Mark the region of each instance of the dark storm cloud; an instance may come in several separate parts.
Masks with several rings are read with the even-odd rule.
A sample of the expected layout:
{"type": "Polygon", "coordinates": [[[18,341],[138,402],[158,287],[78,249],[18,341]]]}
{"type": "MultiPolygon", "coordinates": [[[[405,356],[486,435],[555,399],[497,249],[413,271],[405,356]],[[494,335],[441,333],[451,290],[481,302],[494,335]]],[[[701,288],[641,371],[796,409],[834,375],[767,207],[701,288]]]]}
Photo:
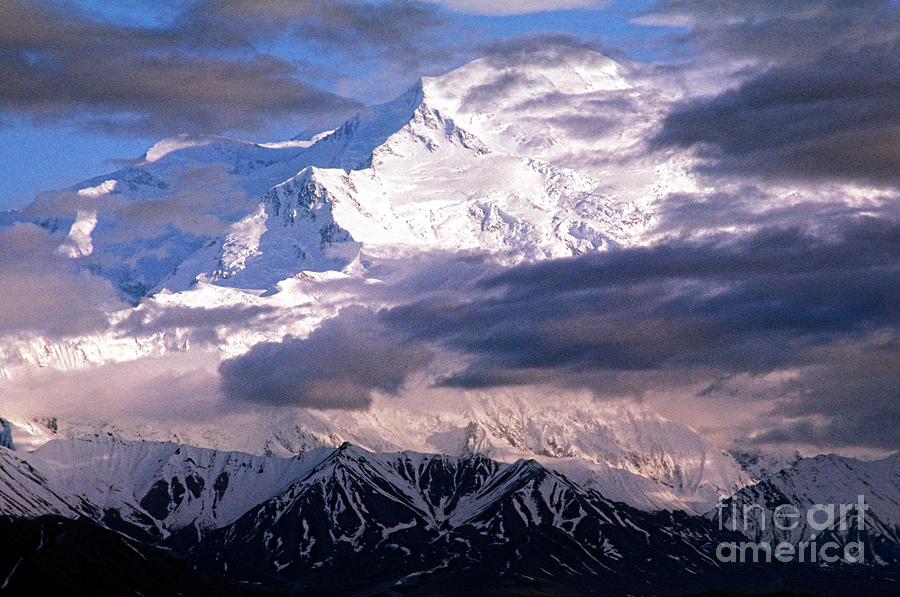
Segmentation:
{"type": "MultiPolygon", "coordinates": [[[[805,370],[785,392],[794,397],[790,407],[811,416],[825,405],[845,404],[855,389],[868,391],[866,412],[882,410],[896,414],[897,371],[859,366],[848,369],[848,359],[835,359],[830,346],[858,346],[874,333],[894,333],[900,314],[900,224],[871,218],[845,224],[832,238],[815,237],[795,229],[765,230],[749,237],[705,242],[674,242],[653,247],[616,250],[603,254],[516,267],[478,283],[483,294],[461,298],[435,297],[383,311],[379,318],[412,341],[439,346],[466,356],[469,366],[442,380],[443,385],[466,388],[549,383],[593,388],[600,396],[624,393],[637,396],[648,390],[671,388],[740,375],[760,376],[791,367],[805,370]]],[[[832,434],[832,440],[884,446],[860,434],[838,438],[832,434]]]]}
{"type": "Polygon", "coordinates": [[[283,341],[257,344],[246,354],[224,362],[220,365],[221,387],[225,397],[235,403],[247,402],[282,406],[298,406],[326,409],[364,409],[370,404],[372,391],[396,392],[408,375],[426,366],[431,360],[431,353],[421,346],[409,344],[379,324],[371,312],[360,308],[349,308],[341,311],[339,315],[326,321],[305,339],[287,337],[283,341]]]}
{"type": "Polygon", "coordinates": [[[808,0],[801,3],[776,0],[661,0],[637,21],[686,28],[687,32],[674,34],[676,40],[729,56],[756,57],[778,61],[801,62],[822,54],[833,48],[842,48],[851,52],[866,46],[892,42],[897,39],[899,18],[896,0],[808,0]]]}
{"type": "Polygon", "coordinates": [[[750,442],[757,444],[788,444],[803,443],[828,446],[857,446],[896,450],[900,445],[900,341],[895,333],[881,333],[853,341],[843,341],[830,346],[814,347],[798,355],[798,361],[808,363],[809,367],[798,377],[781,386],[782,396],[767,429],[751,436],[750,442]]]}
{"type": "Polygon", "coordinates": [[[447,21],[434,7],[425,3],[394,0],[379,3],[321,0],[207,0],[197,4],[187,11],[183,18],[183,28],[211,41],[225,40],[229,43],[250,44],[259,39],[266,39],[280,33],[287,33],[297,37],[322,43],[339,52],[367,58],[376,53],[395,60],[414,60],[428,54],[430,50],[419,43],[447,21]]]}
{"type": "Polygon", "coordinates": [[[358,44],[361,36],[363,42],[390,46],[400,40],[412,42],[418,34],[416,28],[423,29],[441,24],[444,20],[428,5],[415,2],[391,1],[375,4],[360,2],[327,2],[320,0],[209,0],[198,3],[185,13],[185,21],[203,33],[220,29],[235,29],[231,34],[235,39],[271,35],[274,30],[294,30],[298,27],[305,27],[310,23],[319,26],[296,32],[329,39],[349,40],[358,44]]]}
{"type": "Polygon", "coordinates": [[[764,186],[745,184],[733,190],[716,192],[706,195],[697,195],[689,193],[674,193],[666,196],[655,215],[657,219],[656,230],[662,233],[704,233],[710,230],[739,227],[756,229],[767,226],[790,226],[802,221],[807,228],[826,231],[853,217],[865,214],[877,217],[891,217],[895,212],[894,206],[900,199],[896,192],[870,193],[862,204],[848,203],[846,196],[837,192],[829,196],[822,193],[799,201],[786,201],[764,186]],[[702,223],[703,227],[698,229],[697,222],[702,223]]]}
{"type": "Polygon", "coordinates": [[[774,276],[862,269],[895,262],[900,238],[900,226],[892,220],[862,218],[845,223],[838,238],[829,240],[808,235],[798,228],[784,229],[767,229],[748,236],[705,243],[682,243],[674,242],[648,247],[616,250],[569,260],[553,260],[514,268],[482,284],[489,286],[508,286],[512,290],[547,293],[614,286],[622,283],[669,279],[731,281],[744,281],[750,276],[774,276]]]}
{"type": "Polygon", "coordinates": [[[360,107],[354,102],[322,90],[307,75],[310,68],[254,50],[254,44],[283,34],[297,36],[308,43],[325,43],[341,56],[357,56],[366,49],[380,48],[382,56],[413,56],[417,41],[439,23],[434,11],[416,3],[391,2],[372,5],[349,2],[204,2],[194,5],[161,28],[130,26],[101,21],[66,4],[10,0],[0,5],[0,109],[30,115],[36,119],[65,120],[109,132],[136,131],[155,134],[257,129],[271,119],[287,118],[332,120],[360,107]]]}
{"type": "Polygon", "coordinates": [[[722,173],[739,172],[793,179],[832,178],[896,184],[900,183],[900,62],[899,43],[867,47],[850,54],[840,51],[831,52],[810,63],[775,67],[738,87],[710,100],[700,100],[680,106],[664,119],[662,132],[653,140],[656,147],[701,145],[701,156],[710,160],[709,168],[722,173]]]}
{"type": "Polygon", "coordinates": [[[644,22],[678,25],[688,30],[673,35],[673,41],[712,55],[712,60],[732,60],[743,67],[737,73],[744,83],[711,99],[695,100],[677,107],[664,121],[663,128],[652,144],[656,147],[697,146],[707,171],[728,175],[735,173],[795,180],[824,179],[851,180],[879,184],[899,184],[900,159],[896,151],[900,131],[900,4],[886,0],[815,0],[800,4],[766,0],[759,2],[675,0],[660,3],[643,17],[644,22]]]}

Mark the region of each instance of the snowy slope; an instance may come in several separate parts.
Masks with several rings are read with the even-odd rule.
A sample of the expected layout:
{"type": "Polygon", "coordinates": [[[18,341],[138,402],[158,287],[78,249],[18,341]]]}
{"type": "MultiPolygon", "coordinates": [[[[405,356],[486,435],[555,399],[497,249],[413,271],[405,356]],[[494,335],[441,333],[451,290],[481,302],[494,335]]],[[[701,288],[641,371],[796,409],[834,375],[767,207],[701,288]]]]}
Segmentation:
{"type": "Polygon", "coordinates": [[[53,514],[71,517],[77,516],[83,505],[76,499],[71,498],[54,489],[48,479],[37,470],[28,462],[7,448],[0,446],[0,516],[31,517],[53,514]]]}
{"type": "Polygon", "coordinates": [[[396,576],[410,578],[436,570],[488,569],[506,574],[539,572],[542,577],[596,576],[618,583],[624,561],[642,561],[639,585],[648,584],[679,568],[694,574],[714,568],[716,563],[708,556],[719,533],[702,519],[651,515],[605,499],[528,460],[504,465],[477,455],[459,459],[415,453],[374,454],[345,443],[298,482],[220,531],[215,532],[199,547],[206,559],[239,578],[280,578],[288,580],[353,566],[353,582],[366,583],[373,577],[396,576]]]}
{"type": "Polygon", "coordinates": [[[149,540],[160,541],[175,533],[181,533],[184,541],[190,543],[209,530],[232,522],[252,507],[275,494],[283,487],[304,476],[314,463],[330,451],[311,452],[298,460],[258,457],[236,452],[221,452],[168,443],[120,441],[107,435],[76,440],[53,440],[27,456],[28,460],[45,474],[50,484],[89,502],[97,509],[95,516],[109,526],[149,540]]]}
{"type": "MultiPolygon", "coordinates": [[[[817,535],[821,541],[831,538],[841,543],[860,540],[869,547],[868,562],[894,561],[900,552],[900,452],[884,459],[868,462],[832,454],[800,459],[784,469],[764,475],[759,482],[744,488],[723,503],[721,513],[717,510],[709,513],[708,517],[722,523],[725,528],[736,529],[759,541],[799,543],[817,535]],[[818,530],[809,525],[806,514],[814,505],[833,506],[838,521],[834,529],[818,530]],[[792,504],[800,510],[801,517],[795,521],[791,519],[780,520],[781,526],[790,527],[796,522],[796,529],[778,529],[772,522],[774,509],[783,504],[792,504]],[[857,504],[861,495],[868,508],[863,512],[862,527],[856,510],[847,510],[845,529],[840,528],[840,506],[857,504]],[[750,514],[744,516],[745,506],[750,514]]],[[[815,520],[824,523],[826,516],[820,512],[815,520]]]]}

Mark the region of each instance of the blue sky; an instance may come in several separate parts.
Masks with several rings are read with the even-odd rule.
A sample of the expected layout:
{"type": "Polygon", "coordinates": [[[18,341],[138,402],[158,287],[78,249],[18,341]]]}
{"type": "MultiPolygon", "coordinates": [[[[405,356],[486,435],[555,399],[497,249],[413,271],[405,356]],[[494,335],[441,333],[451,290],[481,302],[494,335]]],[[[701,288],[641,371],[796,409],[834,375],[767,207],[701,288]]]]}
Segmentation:
{"type": "MultiPolygon", "coordinates": [[[[328,27],[341,27],[335,16],[328,16],[317,37],[305,35],[302,14],[291,13],[296,26],[253,32],[240,41],[215,39],[215,30],[207,44],[192,47],[189,38],[192,32],[183,27],[189,11],[205,4],[226,4],[176,1],[115,3],[81,0],[70,3],[15,0],[0,10],[11,11],[20,8],[60,29],[60,43],[68,43],[67,36],[83,41],[85,30],[112,37],[108,53],[118,53],[129,38],[147,35],[165,39],[164,53],[181,53],[191,59],[215,58],[240,63],[269,55],[298,69],[288,76],[318,89],[368,104],[388,100],[422,74],[437,74],[478,56],[481,46],[511,38],[560,32],[642,60],[667,60],[666,52],[657,42],[663,29],[634,24],[631,19],[651,6],[651,1],[621,2],[590,9],[528,12],[529,8],[560,3],[530,2],[521,14],[497,15],[457,12],[436,4],[415,4],[431,31],[399,41],[395,49],[390,40],[372,39],[356,48],[330,42],[328,27]],[[79,24],[67,32],[59,23],[73,19],[79,24]],[[393,49],[405,55],[399,60],[393,49]]],[[[352,103],[333,110],[303,110],[301,97],[296,112],[283,108],[250,123],[237,118],[210,122],[175,119],[169,123],[159,122],[160,105],[136,117],[158,121],[155,126],[123,125],[117,120],[133,120],[132,110],[141,111],[141,105],[121,101],[114,89],[106,88],[66,101],[65,91],[53,90],[59,97],[49,106],[42,105],[40,85],[26,98],[0,103],[0,209],[20,208],[30,202],[38,191],[62,187],[115,168],[113,160],[136,158],[159,138],[182,132],[224,133],[262,141],[288,138],[302,132],[327,128],[354,110],[352,103]],[[108,102],[101,95],[113,96],[108,102]]],[[[67,53],[42,39],[20,41],[19,51],[32,52],[33,60],[46,59],[51,78],[67,53]]],[[[138,80],[145,74],[137,66],[151,48],[136,50],[130,75],[138,80]]],[[[64,76],[105,79],[101,61],[95,74],[77,68],[64,76]]],[[[90,43],[74,51],[103,53],[102,43],[90,43]]],[[[127,63],[114,65],[129,75],[127,63]]],[[[213,110],[222,97],[209,99],[213,110]]],[[[249,30],[259,23],[240,23],[249,30]]],[[[391,3],[375,3],[376,9],[391,3]]],[[[207,79],[192,84],[210,84],[207,79]]],[[[205,101],[202,92],[195,101],[205,101]]]]}

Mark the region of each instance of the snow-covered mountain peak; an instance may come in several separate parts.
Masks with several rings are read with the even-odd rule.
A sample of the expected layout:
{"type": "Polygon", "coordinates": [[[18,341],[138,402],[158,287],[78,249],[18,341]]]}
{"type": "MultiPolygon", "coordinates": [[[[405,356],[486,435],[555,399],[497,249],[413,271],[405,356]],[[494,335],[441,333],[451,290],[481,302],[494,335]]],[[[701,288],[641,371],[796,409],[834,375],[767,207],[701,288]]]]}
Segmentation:
{"type": "Polygon", "coordinates": [[[625,89],[629,87],[625,67],[597,52],[571,47],[548,45],[536,51],[518,54],[494,54],[470,62],[444,75],[422,78],[423,91],[427,101],[439,109],[444,109],[454,113],[488,114],[516,107],[529,100],[552,93],[577,94],[625,89]]]}
{"type": "Polygon", "coordinates": [[[569,158],[571,154],[623,157],[622,151],[647,127],[632,124],[654,120],[641,92],[632,91],[625,68],[599,54],[579,49],[550,48],[521,56],[493,56],[467,64],[443,76],[420,79],[394,100],[367,109],[337,128],[298,142],[258,143],[212,135],[180,135],[160,141],[129,166],[42,197],[22,214],[55,231],[72,231],[59,250],[80,266],[111,279],[132,303],[163,289],[179,292],[201,282],[274,291],[279,281],[304,271],[340,270],[356,256],[350,248],[335,258],[319,254],[323,236],[341,235],[377,255],[410,246],[420,250],[480,250],[527,260],[571,255],[639,242],[652,221],[642,206],[649,196],[646,186],[634,187],[634,168],[626,181],[613,172],[569,158]],[[304,187],[309,180],[316,180],[322,226],[288,226],[289,232],[275,234],[271,217],[291,218],[292,208],[270,214],[270,198],[304,187]],[[586,123],[584,113],[601,115],[586,123]]]}
{"type": "Polygon", "coordinates": [[[645,133],[656,109],[655,91],[636,87],[629,79],[628,71],[625,67],[598,53],[583,49],[550,46],[539,51],[521,55],[495,55],[476,60],[445,75],[423,79],[425,103],[441,113],[448,115],[461,126],[493,147],[509,153],[548,161],[560,166],[577,166],[585,172],[600,175],[595,166],[589,166],[584,159],[586,152],[613,152],[618,158],[645,133]]]}

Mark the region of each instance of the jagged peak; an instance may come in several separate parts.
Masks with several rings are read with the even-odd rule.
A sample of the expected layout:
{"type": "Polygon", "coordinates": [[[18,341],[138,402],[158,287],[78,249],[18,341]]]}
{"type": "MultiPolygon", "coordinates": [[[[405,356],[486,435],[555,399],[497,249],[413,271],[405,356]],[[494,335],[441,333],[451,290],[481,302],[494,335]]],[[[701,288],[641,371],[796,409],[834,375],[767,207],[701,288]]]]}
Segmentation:
{"type": "Polygon", "coordinates": [[[348,172],[372,167],[374,154],[381,148],[385,147],[395,135],[407,131],[431,147],[428,133],[422,136],[423,128],[436,130],[452,142],[481,154],[490,152],[485,144],[472,133],[464,130],[455,123],[450,114],[442,112],[440,108],[431,104],[425,94],[424,79],[419,79],[403,93],[391,101],[371,107],[351,117],[340,127],[299,153],[295,158],[298,162],[322,168],[339,168],[348,172]]]}
{"type": "Polygon", "coordinates": [[[335,465],[342,464],[350,462],[354,463],[371,459],[373,454],[347,441],[345,441],[328,455],[322,461],[314,470],[312,474],[335,465]]]}

